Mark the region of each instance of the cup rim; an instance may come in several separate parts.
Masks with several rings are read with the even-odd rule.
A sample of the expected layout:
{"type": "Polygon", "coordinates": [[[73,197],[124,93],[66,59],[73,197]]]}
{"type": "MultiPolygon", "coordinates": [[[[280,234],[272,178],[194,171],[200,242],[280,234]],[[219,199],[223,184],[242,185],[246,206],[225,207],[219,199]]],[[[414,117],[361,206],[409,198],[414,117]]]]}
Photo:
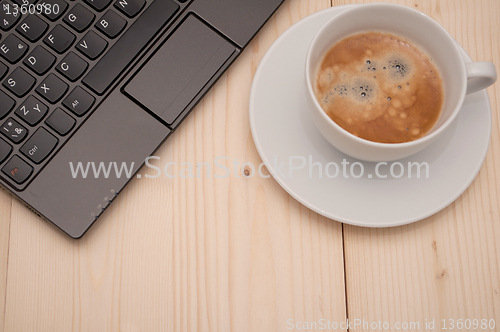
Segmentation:
{"type": "MultiPolygon", "coordinates": [[[[417,14],[440,31],[452,42],[452,47],[458,55],[462,58],[460,50],[457,43],[447,30],[431,17],[413,8],[402,5],[389,3],[372,3],[370,4],[363,4],[347,9],[328,20],[318,31],[313,38],[308,50],[306,58],[306,78],[308,93],[312,96],[313,102],[317,110],[319,110],[323,119],[337,130],[354,141],[373,147],[395,149],[411,147],[431,141],[441,134],[455,119],[459,112],[465,98],[467,87],[467,79],[461,85],[461,91],[459,99],[452,113],[446,121],[438,128],[429,134],[412,141],[397,143],[386,143],[371,141],[357,136],[343,128],[327,115],[317,100],[311,80],[310,75],[313,65],[311,62],[312,51],[317,47],[319,37],[334,24],[334,22],[345,16],[352,15],[356,12],[362,10],[368,10],[373,7],[390,7],[404,10],[411,14],[417,14]]],[[[467,78],[465,66],[460,66],[460,70],[463,77],[467,78]]],[[[367,30],[359,30],[360,33],[367,30]]]]}

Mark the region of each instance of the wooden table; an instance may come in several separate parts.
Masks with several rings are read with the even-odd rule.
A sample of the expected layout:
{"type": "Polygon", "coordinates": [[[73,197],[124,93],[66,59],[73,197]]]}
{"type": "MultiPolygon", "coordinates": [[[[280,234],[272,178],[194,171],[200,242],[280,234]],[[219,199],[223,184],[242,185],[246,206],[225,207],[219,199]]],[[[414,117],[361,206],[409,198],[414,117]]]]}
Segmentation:
{"type": "MultiPolygon", "coordinates": [[[[477,178],[464,194],[443,211],[425,220],[406,226],[387,229],[371,229],[349,226],[321,217],[295,201],[272,178],[180,179],[145,179],[133,181],[95,226],[80,241],[71,240],[4,193],[0,194],[0,330],[12,332],[125,331],[286,331],[290,322],[318,322],[323,319],[338,323],[361,318],[368,322],[420,322],[422,331],[426,321],[435,320],[437,328],[443,319],[495,319],[500,331],[500,179],[499,97],[500,84],[488,88],[493,111],[493,131],[487,158],[477,178]]],[[[224,156],[258,165],[260,161],[249,129],[248,102],[252,78],[264,54],[276,38],[295,22],[312,13],[334,5],[373,1],[287,0],[248,48],[175,134],[158,152],[162,165],[168,162],[201,162],[224,156]]],[[[413,7],[435,18],[460,42],[474,60],[492,60],[500,70],[500,0],[401,0],[396,2],[413,7]]]]}

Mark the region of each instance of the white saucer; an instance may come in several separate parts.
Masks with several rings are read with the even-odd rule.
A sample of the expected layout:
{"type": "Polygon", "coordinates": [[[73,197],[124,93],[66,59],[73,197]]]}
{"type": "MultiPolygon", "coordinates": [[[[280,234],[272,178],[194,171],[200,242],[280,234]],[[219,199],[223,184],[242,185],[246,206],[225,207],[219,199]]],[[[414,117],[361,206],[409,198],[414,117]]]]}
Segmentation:
{"type": "MultiPolygon", "coordinates": [[[[353,5],[328,8],[305,18],[291,27],[276,40],[262,60],[254,78],[250,99],[250,120],[253,137],[259,154],[274,178],[286,191],[305,206],[326,217],[349,224],[370,227],[386,227],[406,224],[420,220],[440,211],[461,195],[477,175],[486,156],[491,134],[491,110],[487,92],[483,91],[467,96],[459,116],[441,138],[422,152],[400,161],[407,169],[408,162],[429,163],[429,178],[425,178],[425,172],[417,179],[415,166],[410,180],[406,173],[399,179],[390,176],[390,163],[380,167],[379,173],[389,175],[385,180],[375,176],[375,163],[363,162],[365,170],[363,178],[342,177],[342,160],[346,159],[350,166],[356,160],[345,155],[331,146],[318,131],[305,107],[305,96],[304,67],[307,50],[313,37],[322,25],[330,18],[353,5]],[[289,178],[288,156],[302,156],[325,165],[330,162],[336,162],[340,168],[340,174],[334,178],[320,177],[317,168],[313,168],[313,175],[310,179],[308,166],[300,170],[294,170],[289,178]],[[279,173],[278,166],[285,161],[279,173]]],[[[463,51],[464,58],[468,63],[472,59],[463,51]]],[[[294,165],[299,166],[300,160],[294,159],[294,165]]],[[[355,167],[354,175],[359,174],[359,167],[355,167]]],[[[394,167],[395,173],[399,174],[399,167],[394,167]]],[[[331,167],[330,174],[335,173],[335,168],[331,167]]]]}

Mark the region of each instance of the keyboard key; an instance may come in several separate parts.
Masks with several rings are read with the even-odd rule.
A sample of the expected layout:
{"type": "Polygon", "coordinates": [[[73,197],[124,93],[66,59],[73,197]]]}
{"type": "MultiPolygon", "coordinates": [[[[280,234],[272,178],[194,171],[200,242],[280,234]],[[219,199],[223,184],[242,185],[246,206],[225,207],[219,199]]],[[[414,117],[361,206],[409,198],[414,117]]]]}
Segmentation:
{"type": "Polygon", "coordinates": [[[32,14],[28,14],[24,20],[17,26],[16,31],[18,32],[27,39],[32,42],[37,41],[46,31],[49,25],[37,16],[39,15],[32,14]]]}
{"type": "Polygon", "coordinates": [[[2,139],[0,139],[0,162],[1,164],[4,160],[5,161],[12,151],[12,147],[2,139]]]}
{"type": "Polygon", "coordinates": [[[70,51],[63,60],[57,65],[56,70],[68,79],[73,82],[83,75],[87,68],[89,64],[74,53],[70,51]]]}
{"type": "Polygon", "coordinates": [[[115,12],[110,9],[95,25],[95,27],[106,35],[110,38],[115,38],[122,32],[126,25],[126,21],[115,12]]]}
{"type": "Polygon", "coordinates": [[[20,6],[33,4],[39,0],[14,0],[12,1],[20,6]]]}
{"type": "Polygon", "coordinates": [[[2,168],[2,172],[8,176],[11,179],[18,184],[24,183],[29,178],[33,171],[33,168],[27,163],[16,155],[14,155],[8,163],[2,168]]]}
{"type": "Polygon", "coordinates": [[[8,118],[5,122],[0,129],[0,130],[4,136],[11,140],[13,143],[17,144],[24,140],[28,133],[27,129],[25,128],[15,120],[12,118],[8,118]]]}
{"type": "Polygon", "coordinates": [[[44,39],[45,44],[46,44],[54,50],[59,53],[63,53],[71,46],[75,39],[74,35],[66,29],[60,25],[57,25],[44,39]]]}
{"type": "Polygon", "coordinates": [[[18,11],[16,12],[12,4],[6,1],[5,1],[0,4],[0,29],[6,31],[12,28],[18,21],[21,17],[21,13],[18,11]]]}
{"type": "Polygon", "coordinates": [[[15,105],[15,101],[7,95],[7,94],[0,90],[0,119],[4,118],[13,108],[15,105]]]}
{"type": "Polygon", "coordinates": [[[36,88],[36,92],[48,101],[53,104],[61,99],[68,89],[68,85],[56,76],[53,74],[49,74],[41,84],[36,88]]]}
{"type": "Polygon", "coordinates": [[[47,13],[44,9],[43,15],[49,19],[49,20],[54,21],[61,17],[67,9],[68,8],[68,4],[66,1],[62,0],[46,0],[41,2],[41,4],[46,6],[45,7],[43,7],[49,9],[49,13],[47,13]]]}
{"type": "Polygon", "coordinates": [[[20,106],[15,112],[19,117],[29,125],[33,126],[40,122],[47,113],[49,108],[33,96],[29,96],[20,106]]]}
{"type": "Polygon", "coordinates": [[[144,11],[130,27],[90,71],[83,80],[83,83],[100,95],[104,93],[125,69],[145,47],[150,41],[172,17],[179,9],[178,5],[169,0],[156,0],[144,11]]]}
{"type": "Polygon", "coordinates": [[[20,152],[22,153],[33,162],[36,164],[40,164],[44,160],[45,160],[54,149],[57,145],[58,139],[51,134],[44,128],[39,128],[23,146],[21,147],[20,152]]]}
{"type": "Polygon", "coordinates": [[[56,109],[48,118],[45,123],[51,128],[55,131],[62,136],[64,136],[68,134],[74,126],[76,122],[73,118],[60,108],[56,108],[56,109]]]}
{"type": "Polygon", "coordinates": [[[113,0],[84,0],[87,4],[95,9],[95,10],[100,11],[104,10],[111,2],[113,0]]]}
{"type": "Polygon", "coordinates": [[[146,2],[145,0],[117,0],[114,4],[115,7],[122,12],[127,16],[131,18],[135,17],[142,9],[145,6],[146,2]]]}
{"type": "Polygon", "coordinates": [[[13,64],[20,60],[25,54],[28,50],[29,46],[17,37],[15,35],[11,34],[1,43],[0,48],[0,55],[8,61],[13,64]]]}
{"type": "Polygon", "coordinates": [[[76,46],[77,49],[90,59],[93,60],[100,56],[106,48],[108,44],[106,40],[102,38],[93,31],[89,31],[76,46]]]}
{"type": "Polygon", "coordinates": [[[7,66],[0,62],[0,79],[3,78],[4,75],[8,72],[8,68],[7,66]]]}
{"type": "Polygon", "coordinates": [[[43,47],[39,45],[35,48],[23,62],[26,66],[39,75],[44,75],[52,66],[56,62],[56,57],[53,55],[43,47]]]}
{"type": "Polygon", "coordinates": [[[23,97],[29,92],[36,82],[35,78],[34,78],[24,70],[22,68],[18,67],[4,80],[3,85],[18,97],[23,97]]]}
{"type": "Polygon", "coordinates": [[[88,28],[93,21],[95,17],[95,15],[87,9],[81,4],[76,4],[69,12],[64,18],[63,20],[74,29],[79,32],[81,32],[88,28]]]}
{"type": "Polygon", "coordinates": [[[87,113],[93,105],[95,101],[94,97],[80,87],[76,87],[68,96],[63,102],[63,105],[76,115],[80,117],[87,113]]]}

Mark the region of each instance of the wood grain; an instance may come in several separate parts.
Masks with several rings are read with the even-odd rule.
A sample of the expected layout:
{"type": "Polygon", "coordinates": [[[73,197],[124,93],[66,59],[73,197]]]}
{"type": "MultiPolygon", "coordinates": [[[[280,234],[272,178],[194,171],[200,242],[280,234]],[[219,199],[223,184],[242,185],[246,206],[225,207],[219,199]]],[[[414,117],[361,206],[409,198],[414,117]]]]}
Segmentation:
{"type": "Polygon", "coordinates": [[[12,200],[10,196],[3,191],[0,195],[0,331],[3,331],[5,308],[5,303],[7,280],[8,259],[9,249],[10,222],[11,212],[11,206],[12,200]]]}
{"type": "Polygon", "coordinates": [[[329,0],[314,1],[290,0],[283,5],[238,60],[157,154],[161,159],[156,164],[179,163],[168,171],[176,174],[183,169],[182,162],[212,162],[217,156],[226,156],[225,164],[233,170],[233,160],[238,160],[237,175],[222,179],[211,177],[170,179],[165,176],[155,179],[144,178],[155,173],[153,169],[142,169],[142,178],[132,182],[91,230],[79,241],[70,240],[17,202],[12,205],[12,216],[2,207],[10,202],[5,194],[1,196],[2,227],[8,229],[10,220],[10,234],[2,237],[9,241],[5,319],[4,331],[246,331],[286,331],[288,318],[298,321],[312,321],[326,318],[340,322],[346,319],[342,232],[341,224],[320,217],[295,201],[272,180],[254,176],[248,179],[242,176],[242,162],[252,162],[255,166],[261,162],[252,140],[248,117],[248,99],[253,76],[262,57],[276,38],[296,21],[314,12],[331,6],[329,0]]]}
{"type": "MultiPolygon", "coordinates": [[[[288,318],[298,322],[310,322],[325,319],[341,323],[348,317],[373,322],[419,322],[422,328],[426,319],[495,319],[500,325],[500,245],[495,244],[500,238],[499,182],[500,156],[499,83],[488,89],[493,111],[492,140],[484,166],[470,188],[448,208],[426,220],[407,226],[379,230],[348,226],[322,217],[304,207],[284,192],[272,178],[243,177],[242,172],[253,172],[243,162],[261,163],[249,130],[248,101],[252,78],[265,52],[279,35],[301,18],[332,5],[379,1],[336,0],[287,0],[236,62],[157,154],[156,166],[176,161],[177,166],[169,169],[171,175],[184,169],[182,162],[207,162],[213,166],[215,157],[225,156],[229,159],[218,161],[233,170],[235,159],[237,174],[223,179],[203,176],[196,178],[198,170],[204,175],[206,165],[193,170],[195,178],[144,178],[155,173],[153,169],[142,169],[142,179],[133,181],[82,240],[71,240],[4,193],[0,193],[0,331],[16,332],[33,331],[124,331],[286,331],[288,318]]],[[[474,60],[492,60],[500,69],[500,3],[495,0],[399,0],[391,1],[416,8],[438,20],[464,47],[474,60]]]]}
{"type": "MultiPolygon", "coordinates": [[[[368,321],[407,322],[420,322],[423,329],[426,320],[436,320],[436,326],[443,319],[495,319],[498,327],[500,320],[500,247],[497,243],[500,238],[499,180],[500,168],[500,148],[498,99],[500,95],[499,83],[488,89],[492,108],[492,137],[486,160],[478,176],[466,192],[446,209],[432,217],[412,225],[388,229],[368,229],[349,226],[344,226],[348,312],[349,319],[361,318],[368,321]]],[[[391,1],[416,8],[431,16],[444,26],[465,49],[475,61],[492,61],[500,69],[500,2],[494,0],[474,1],[441,1],[391,1]]],[[[352,3],[354,1],[334,1],[334,4],[352,3]]]]}

